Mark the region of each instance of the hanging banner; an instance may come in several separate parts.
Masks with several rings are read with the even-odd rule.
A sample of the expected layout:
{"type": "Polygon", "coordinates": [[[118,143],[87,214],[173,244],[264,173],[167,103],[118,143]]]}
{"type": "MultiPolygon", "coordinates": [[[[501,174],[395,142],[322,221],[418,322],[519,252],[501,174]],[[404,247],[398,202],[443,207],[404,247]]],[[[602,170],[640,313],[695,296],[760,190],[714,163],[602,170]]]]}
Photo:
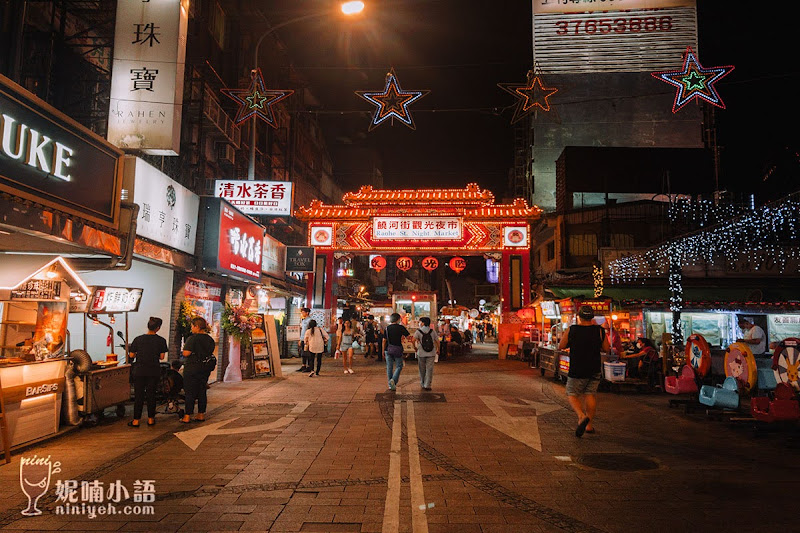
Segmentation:
{"type": "Polygon", "coordinates": [[[185,285],[185,295],[187,299],[192,299],[213,301],[222,302],[222,286],[218,284],[193,278],[187,278],[185,285]]]}
{"type": "Polygon", "coordinates": [[[229,202],[242,212],[246,214],[277,216],[288,216],[292,215],[293,182],[274,181],[226,180],[216,180],[215,191],[215,196],[222,198],[229,202]]]}
{"type": "Polygon", "coordinates": [[[119,148],[140,150],[151,155],[174,156],[179,155],[189,0],[161,0],[155,1],[117,0],[113,64],[112,69],[110,108],[107,139],[119,148]]]}
{"type": "Polygon", "coordinates": [[[137,235],[190,254],[194,254],[200,200],[198,196],[140,158],[126,155],[124,171],[127,176],[132,174],[134,178],[134,202],[140,206],[139,217],[137,221],[137,235]]]}

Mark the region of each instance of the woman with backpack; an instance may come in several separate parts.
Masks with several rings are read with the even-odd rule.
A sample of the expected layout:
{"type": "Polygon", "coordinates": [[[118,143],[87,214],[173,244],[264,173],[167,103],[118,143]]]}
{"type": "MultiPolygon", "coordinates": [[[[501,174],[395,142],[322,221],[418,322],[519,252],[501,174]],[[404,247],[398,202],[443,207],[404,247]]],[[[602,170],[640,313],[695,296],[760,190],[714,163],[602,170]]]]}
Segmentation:
{"type": "Polygon", "coordinates": [[[207,332],[209,328],[205,319],[201,317],[196,317],[191,320],[191,334],[185,341],[182,353],[185,359],[184,368],[185,414],[180,422],[189,423],[194,410],[195,399],[197,402],[198,412],[193,421],[204,422],[207,403],[207,385],[210,374],[216,364],[216,360],[213,354],[216,345],[214,340],[207,332]]]}
{"type": "Polygon", "coordinates": [[[435,359],[437,354],[436,349],[439,339],[436,331],[430,327],[431,321],[429,317],[423,317],[420,319],[421,327],[416,330],[413,336],[416,349],[421,386],[423,390],[431,390],[431,384],[435,359]]]}
{"type": "Polygon", "coordinates": [[[313,358],[316,357],[316,373],[311,366],[309,377],[318,376],[321,368],[322,354],[325,352],[326,344],[329,338],[328,333],[322,328],[317,327],[317,322],[313,319],[308,322],[308,327],[305,333],[304,341],[304,345],[311,356],[311,360],[308,364],[313,365],[313,358]]]}

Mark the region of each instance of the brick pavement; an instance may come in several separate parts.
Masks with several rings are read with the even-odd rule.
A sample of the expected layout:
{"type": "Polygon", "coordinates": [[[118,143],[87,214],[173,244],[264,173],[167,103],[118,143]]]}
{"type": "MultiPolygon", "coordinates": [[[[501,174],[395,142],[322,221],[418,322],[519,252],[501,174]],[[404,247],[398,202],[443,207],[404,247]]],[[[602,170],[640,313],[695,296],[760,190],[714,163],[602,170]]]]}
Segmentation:
{"type": "Polygon", "coordinates": [[[0,528],[17,531],[253,531],[382,532],[390,475],[392,432],[395,412],[401,413],[403,435],[400,457],[399,531],[459,532],[652,531],[716,531],[732,527],[753,531],[796,530],[794,514],[782,510],[796,507],[797,442],[784,432],[756,438],[747,430],[667,407],[667,396],[600,394],[596,435],[574,436],[575,417],[567,408],[562,386],[520,362],[476,354],[436,364],[432,394],[420,391],[415,362],[406,365],[395,397],[413,402],[414,426],[409,432],[408,401],[397,410],[386,388],[385,367],[356,355],[354,375],[343,375],[338,361],[325,359],[320,377],[294,372],[296,361],[284,361],[286,379],[258,379],[236,384],[215,384],[211,389],[208,422],[187,427],[177,423],[177,417],[160,416],[156,426],[133,430],[112,415],[98,427],[81,429],[21,452],[10,465],[0,466],[0,528]],[[151,516],[110,516],[56,515],[55,480],[101,481],[107,486],[117,480],[129,488],[140,479],[155,480],[156,499],[151,516]],[[62,472],[52,477],[50,490],[40,502],[41,517],[21,517],[26,498],[19,488],[19,457],[36,454],[62,461],[62,472]],[[423,523],[412,523],[412,481],[419,477],[424,497],[423,523]],[[409,470],[408,434],[418,437],[419,473],[409,470]],[[538,430],[540,441],[517,432],[524,443],[493,427],[493,417],[506,424],[507,432],[538,430]],[[175,432],[191,432],[178,439],[175,432]]]}

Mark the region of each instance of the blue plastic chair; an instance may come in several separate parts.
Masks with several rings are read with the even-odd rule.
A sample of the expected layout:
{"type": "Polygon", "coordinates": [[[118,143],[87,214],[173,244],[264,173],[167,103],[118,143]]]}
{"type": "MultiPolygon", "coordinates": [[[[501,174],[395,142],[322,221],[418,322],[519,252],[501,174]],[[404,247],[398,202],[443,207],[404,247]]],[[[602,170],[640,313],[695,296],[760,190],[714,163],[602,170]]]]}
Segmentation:
{"type": "Polygon", "coordinates": [[[733,409],[737,409],[739,405],[739,388],[735,377],[729,376],[724,381],[722,385],[713,386],[703,385],[698,398],[700,403],[712,407],[719,407],[733,409]]]}
{"type": "Polygon", "coordinates": [[[772,358],[756,358],[757,372],[757,388],[760,390],[764,390],[768,391],[775,390],[777,383],[774,372],[772,368],[772,358]]]}

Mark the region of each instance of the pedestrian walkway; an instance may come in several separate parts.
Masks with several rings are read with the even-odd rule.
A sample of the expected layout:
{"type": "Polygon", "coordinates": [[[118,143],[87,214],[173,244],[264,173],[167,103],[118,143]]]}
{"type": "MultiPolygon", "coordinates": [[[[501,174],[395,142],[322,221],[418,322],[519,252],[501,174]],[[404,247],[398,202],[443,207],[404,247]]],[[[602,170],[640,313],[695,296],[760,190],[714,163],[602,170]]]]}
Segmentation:
{"type": "Polygon", "coordinates": [[[496,359],[496,345],[477,345],[470,355],[436,364],[431,392],[421,391],[415,361],[407,361],[396,392],[388,391],[384,364],[359,356],[354,359],[355,374],[343,375],[340,360],[324,359],[321,375],[310,379],[306,373],[286,372],[286,378],[215,384],[209,391],[208,421],[187,426],[179,424],[176,416],[159,415],[157,426],[134,429],[112,416],[95,428],[82,429],[16,454],[12,464],[0,467],[0,528],[15,531],[87,530],[138,531],[471,532],[684,531],[795,531],[796,479],[797,445],[782,433],[756,439],[748,432],[667,407],[667,396],[600,394],[596,434],[574,437],[575,418],[564,397],[563,387],[522,362],[496,359]],[[38,502],[41,516],[22,517],[28,501],[20,486],[20,458],[35,456],[60,462],[60,472],[51,474],[48,491],[38,502]],[[130,490],[130,499],[117,498],[116,513],[88,518],[85,503],[108,503],[122,485],[130,490]],[[143,509],[133,498],[146,480],[156,491],[152,509],[143,509]],[[55,514],[69,502],[82,514],[55,514]],[[75,492],[62,491],[67,481],[74,481],[75,492]],[[134,511],[148,515],[125,514],[124,503],[134,511]]]}

